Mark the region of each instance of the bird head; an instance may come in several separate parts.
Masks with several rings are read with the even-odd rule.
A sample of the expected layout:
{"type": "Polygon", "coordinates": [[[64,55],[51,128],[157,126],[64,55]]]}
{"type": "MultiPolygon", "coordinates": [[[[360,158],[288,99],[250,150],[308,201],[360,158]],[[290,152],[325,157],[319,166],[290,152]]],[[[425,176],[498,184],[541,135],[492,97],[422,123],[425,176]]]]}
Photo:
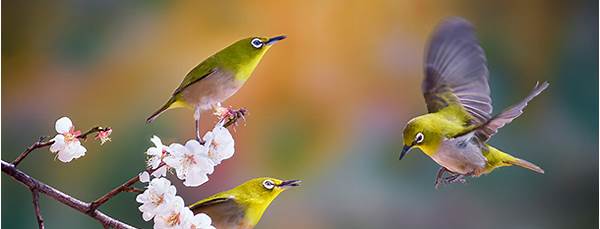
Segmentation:
{"type": "Polygon", "coordinates": [[[246,182],[235,188],[241,191],[250,199],[267,200],[272,200],[278,196],[282,192],[286,190],[291,187],[299,186],[301,181],[299,180],[280,180],[275,178],[265,177],[255,178],[246,182]]]}
{"type": "Polygon", "coordinates": [[[230,65],[226,67],[233,68],[242,74],[244,79],[250,76],[251,73],[260,61],[265,53],[269,50],[271,46],[286,38],[286,36],[276,36],[271,38],[263,37],[251,37],[240,40],[232,44],[214,56],[216,58],[221,60],[219,62],[230,65]]]}
{"type": "Polygon", "coordinates": [[[435,131],[434,120],[431,120],[428,115],[424,115],[415,118],[409,121],[406,126],[403,132],[403,148],[400,155],[399,159],[402,159],[410,149],[414,148],[418,148],[425,153],[429,155],[434,153],[441,142],[442,138],[441,134],[439,132],[435,131]]]}
{"type": "Polygon", "coordinates": [[[284,191],[291,187],[299,186],[301,182],[300,180],[283,180],[267,177],[262,177],[260,178],[255,178],[244,183],[233,189],[231,194],[235,195],[238,201],[247,207],[246,217],[250,219],[252,225],[257,224],[264,212],[273,200],[284,191]]]}

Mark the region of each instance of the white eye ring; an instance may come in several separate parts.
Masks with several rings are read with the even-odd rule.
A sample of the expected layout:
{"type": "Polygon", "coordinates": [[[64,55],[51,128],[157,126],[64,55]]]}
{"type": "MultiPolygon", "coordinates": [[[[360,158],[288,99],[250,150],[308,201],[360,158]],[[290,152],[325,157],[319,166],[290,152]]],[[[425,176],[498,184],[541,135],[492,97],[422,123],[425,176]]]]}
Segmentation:
{"type": "Polygon", "coordinates": [[[262,47],[263,46],[263,42],[258,38],[255,38],[251,40],[251,44],[254,48],[258,48],[257,49],[262,47]]]}
{"type": "Polygon", "coordinates": [[[268,180],[264,180],[262,184],[266,189],[270,190],[274,188],[275,186],[276,185],[272,182],[274,181],[268,180]]]}
{"type": "Polygon", "coordinates": [[[415,139],[415,143],[420,144],[422,141],[423,143],[424,138],[424,134],[420,132],[418,134],[417,132],[415,139]]]}

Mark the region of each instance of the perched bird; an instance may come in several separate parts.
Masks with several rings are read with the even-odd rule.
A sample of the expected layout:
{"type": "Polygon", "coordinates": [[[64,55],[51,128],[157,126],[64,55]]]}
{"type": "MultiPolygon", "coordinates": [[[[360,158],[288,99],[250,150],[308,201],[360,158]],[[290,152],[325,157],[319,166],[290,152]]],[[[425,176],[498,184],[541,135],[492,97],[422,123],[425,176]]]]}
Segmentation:
{"type": "Polygon", "coordinates": [[[194,115],[197,139],[200,139],[199,127],[200,117],[200,113],[204,110],[214,108],[238,91],[251,75],[255,68],[269,48],[277,42],[286,38],[285,36],[277,36],[272,38],[257,37],[253,37],[240,40],[211,56],[199,64],[188,73],[179,86],[172,94],[170,99],[159,109],[147,119],[148,124],[165,111],[173,108],[186,107],[194,109],[194,115]]]}
{"type": "Polygon", "coordinates": [[[301,181],[297,180],[288,180],[284,181],[272,178],[264,177],[250,180],[230,190],[219,193],[197,202],[189,206],[194,214],[205,213],[210,216],[215,227],[221,229],[251,229],[259,222],[266,209],[277,196],[289,187],[299,186],[301,181]]]}
{"type": "Polygon", "coordinates": [[[492,172],[495,168],[514,165],[520,166],[541,173],[545,173],[542,169],[534,164],[506,153],[487,144],[488,140],[502,127],[521,115],[528,102],[548,87],[548,83],[537,83],[528,96],[520,102],[510,107],[493,117],[491,116],[492,110],[486,57],[475,35],[473,26],[463,18],[449,18],[442,23],[434,33],[429,45],[425,60],[425,77],[422,85],[422,89],[429,113],[412,119],[407,124],[403,132],[403,140],[404,146],[400,155],[401,160],[412,147],[418,148],[430,157],[441,166],[434,183],[436,188],[441,184],[459,182],[464,183],[467,176],[478,176],[492,172]],[[443,177],[447,171],[450,175],[443,177]]]}

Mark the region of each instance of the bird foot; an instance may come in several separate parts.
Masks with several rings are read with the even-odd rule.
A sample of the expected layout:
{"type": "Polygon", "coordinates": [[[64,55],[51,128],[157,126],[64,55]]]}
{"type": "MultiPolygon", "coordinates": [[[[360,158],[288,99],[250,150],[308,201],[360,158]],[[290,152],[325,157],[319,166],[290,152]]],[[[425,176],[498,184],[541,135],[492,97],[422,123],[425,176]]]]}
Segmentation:
{"type": "Polygon", "coordinates": [[[442,185],[450,184],[455,183],[460,183],[464,184],[467,183],[466,176],[468,176],[469,175],[457,174],[453,173],[449,171],[442,167],[438,172],[438,174],[435,181],[435,188],[438,189],[442,185]],[[442,177],[446,171],[447,172],[451,174],[453,174],[446,177],[442,177]]]}
{"type": "Polygon", "coordinates": [[[248,111],[244,108],[236,109],[231,108],[217,107],[215,110],[214,115],[216,115],[225,128],[226,127],[227,127],[234,124],[237,126],[237,122],[240,118],[241,119],[245,121],[245,115],[246,117],[248,111]]]}

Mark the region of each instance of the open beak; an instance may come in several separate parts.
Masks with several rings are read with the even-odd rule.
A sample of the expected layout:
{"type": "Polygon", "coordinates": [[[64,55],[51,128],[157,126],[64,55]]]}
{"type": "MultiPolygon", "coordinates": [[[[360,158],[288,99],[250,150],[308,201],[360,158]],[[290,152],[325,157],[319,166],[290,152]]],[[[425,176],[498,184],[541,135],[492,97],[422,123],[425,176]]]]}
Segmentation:
{"type": "Polygon", "coordinates": [[[301,181],[302,180],[288,180],[284,181],[280,184],[278,186],[285,189],[291,187],[295,187],[300,185],[301,181]]]}
{"type": "Polygon", "coordinates": [[[412,147],[413,146],[410,146],[404,145],[402,151],[400,155],[399,160],[401,160],[412,147]]]}
{"type": "Polygon", "coordinates": [[[277,42],[286,38],[286,36],[282,35],[283,36],[278,36],[270,38],[270,39],[265,42],[266,45],[271,45],[277,42]]]}

